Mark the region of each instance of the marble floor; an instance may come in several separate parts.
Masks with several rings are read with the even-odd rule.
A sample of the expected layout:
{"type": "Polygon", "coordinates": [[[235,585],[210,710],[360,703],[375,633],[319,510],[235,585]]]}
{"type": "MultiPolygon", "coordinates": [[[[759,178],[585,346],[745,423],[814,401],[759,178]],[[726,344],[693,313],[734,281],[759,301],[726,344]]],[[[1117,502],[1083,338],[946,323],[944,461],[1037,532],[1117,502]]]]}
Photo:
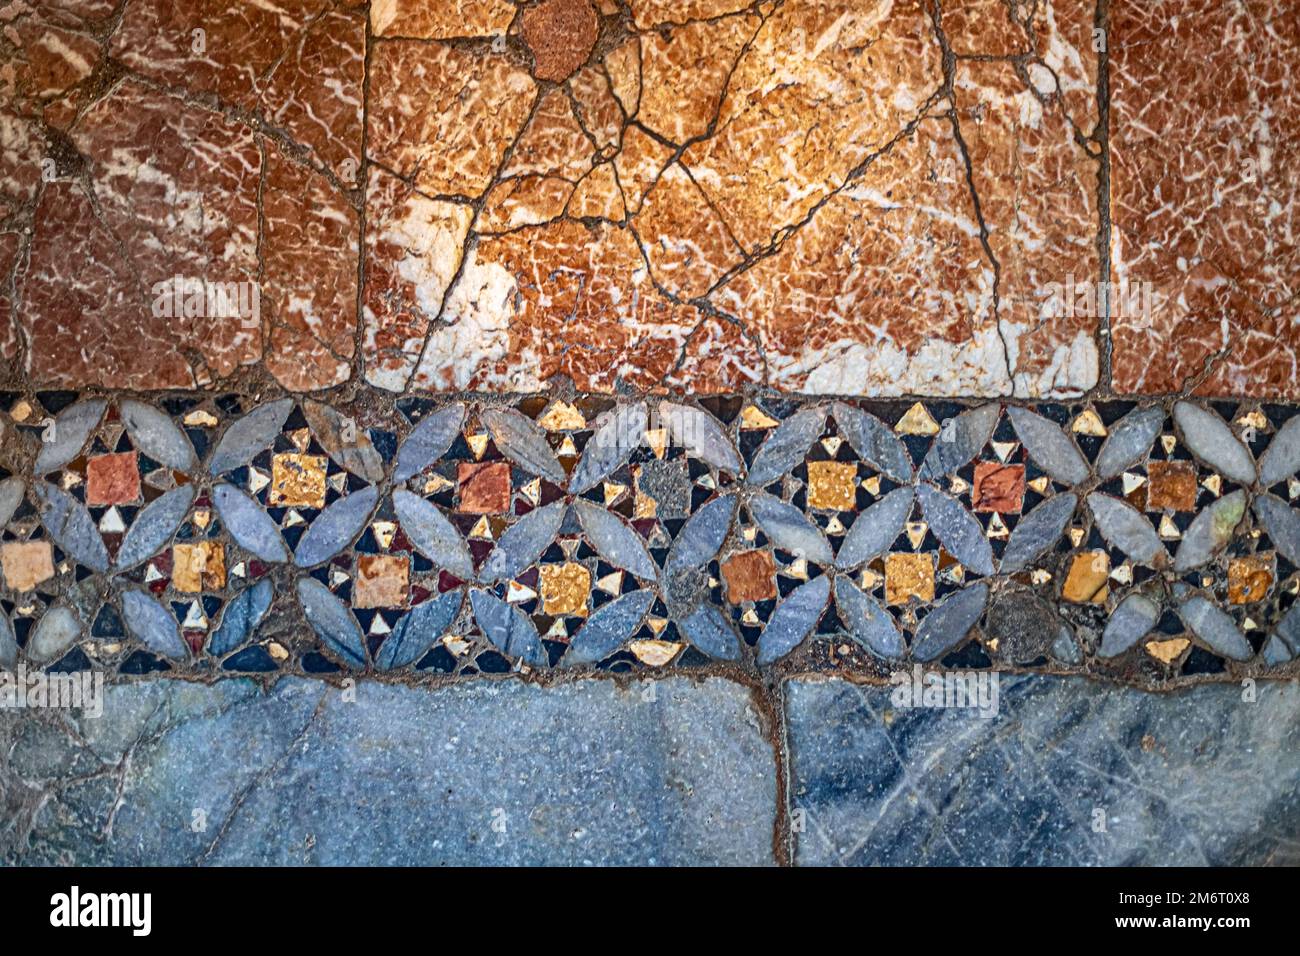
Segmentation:
{"type": "Polygon", "coordinates": [[[0,678],[0,858],[8,862],[1260,864],[1298,860],[1300,753],[1300,248],[1300,2],[1289,0],[12,0],[0,6],[0,678]],[[376,773],[419,809],[417,819],[388,823],[383,800],[347,819],[348,792],[376,773]],[[309,817],[294,816],[294,786],[317,787],[331,760],[345,783],[309,817]],[[201,811],[217,828],[152,833],[181,807],[201,811]],[[495,811],[527,821],[529,838],[493,842],[495,811]],[[527,768],[531,787],[469,768],[508,760],[527,768]],[[984,717],[944,695],[967,678],[984,717]],[[412,826],[442,818],[434,846],[417,845],[412,826]],[[994,806],[981,796],[995,777],[1008,789],[994,806]],[[85,687],[72,710],[46,698],[85,687]]]}

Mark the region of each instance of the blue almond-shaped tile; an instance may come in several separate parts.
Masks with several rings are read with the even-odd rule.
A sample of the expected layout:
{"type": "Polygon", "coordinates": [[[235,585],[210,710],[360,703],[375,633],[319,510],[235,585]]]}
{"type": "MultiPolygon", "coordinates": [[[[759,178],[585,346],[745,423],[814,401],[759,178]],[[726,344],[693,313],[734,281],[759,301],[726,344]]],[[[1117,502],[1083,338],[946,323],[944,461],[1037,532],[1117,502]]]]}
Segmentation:
{"type": "Polygon", "coordinates": [[[827,564],[832,561],[832,551],[829,543],[823,532],[799,509],[764,492],[756,492],[748,503],[749,511],[776,547],[816,563],[827,564]]]}
{"type": "Polygon", "coordinates": [[[128,632],[152,651],[175,660],[187,658],[187,649],[180,635],[177,621],[165,607],[146,593],[138,590],[126,590],[121,595],[122,612],[128,632]]]}
{"type": "Polygon", "coordinates": [[[812,632],[826,606],[830,592],[830,578],[823,575],[801,585],[794,590],[777,606],[759,638],[756,661],[760,666],[770,664],[790,653],[812,632]]]}
{"type": "Polygon", "coordinates": [[[659,406],[659,417],[674,444],[686,449],[688,454],[724,471],[739,473],[741,469],[741,461],[735,447],[718,421],[702,409],[668,402],[661,402],[659,406]]]}
{"type": "Polygon", "coordinates": [[[209,640],[207,650],[212,656],[224,656],[245,643],[251,638],[270,607],[273,599],[273,587],[269,580],[264,579],[242,591],[227,604],[220,625],[209,640]]]}
{"type": "Polygon", "coordinates": [[[746,477],[748,483],[761,487],[779,479],[803,461],[813,443],[822,433],[826,420],[826,408],[819,406],[812,406],[798,411],[783,421],[766,439],[755,456],[746,477]]]}
{"type": "Polygon", "coordinates": [[[648,420],[648,410],[644,401],[628,405],[620,405],[603,414],[584,449],[582,455],[569,480],[569,491],[574,494],[582,494],[627,461],[632,451],[642,443],[648,420]]]}
{"type": "Polygon", "coordinates": [[[476,622],[490,642],[506,655],[523,660],[531,666],[540,667],[546,665],[547,659],[535,625],[527,614],[484,590],[472,589],[469,594],[472,610],[476,622]]]}
{"type": "Polygon", "coordinates": [[[567,479],[542,430],[536,423],[515,409],[509,408],[489,408],[481,411],[481,420],[488,429],[498,450],[529,473],[543,477],[556,484],[563,485],[567,479]]]}
{"type": "Polygon", "coordinates": [[[293,407],[293,399],[282,399],[256,408],[229,425],[212,454],[209,467],[211,474],[215,476],[245,464],[262,451],[270,447],[286,421],[293,407]]]}
{"type": "Polygon", "coordinates": [[[122,419],[128,433],[138,449],[150,458],[171,469],[184,472],[192,469],[196,463],[195,452],[190,442],[168,415],[153,406],[136,400],[124,399],[119,406],[122,419]]]}
{"type": "Polygon", "coordinates": [[[655,593],[647,588],[630,592],[604,605],[592,614],[571,639],[569,649],[562,661],[567,665],[594,663],[603,659],[618,650],[635,632],[655,598],[655,593]]]}

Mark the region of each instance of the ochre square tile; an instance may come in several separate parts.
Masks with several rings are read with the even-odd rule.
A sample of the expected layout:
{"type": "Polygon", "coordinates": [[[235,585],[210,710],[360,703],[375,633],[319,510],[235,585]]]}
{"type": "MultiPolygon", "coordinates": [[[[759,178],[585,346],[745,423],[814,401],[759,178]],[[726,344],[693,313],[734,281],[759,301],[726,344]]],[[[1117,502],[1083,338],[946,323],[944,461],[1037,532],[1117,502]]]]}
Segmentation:
{"type": "Polygon", "coordinates": [[[562,564],[548,564],[540,566],[540,589],[543,613],[552,615],[569,614],[585,615],[591,582],[590,573],[586,567],[573,561],[562,564]]]}
{"type": "Polygon", "coordinates": [[[272,478],[269,495],[269,503],[273,506],[324,508],[326,490],[326,458],[322,456],[292,453],[282,453],[274,456],[272,466],[272,478]]]}
{"type": "Polygon", "coordinates": [[[1020,513],[1022,507],[1025,488],[1025,469],[1023,465],[1013,464],[1009,465],[990,461],[979,461],[975,467],[972,499],[974,511],[1008,514],[1020,513]]]}
{"type": "Polygon", "coordinates": [[[885,580],[886,602],[892,605],[904,604],[914,597],[923,602],[933,601],[935,588],[934,575],[934,555],[930,553],[895,552],[888,555],[885,564],[885,580]]]}
{"type": "Polygon", "coordinates": [[[1196,469],[1190,461],[1153,461],[1148,463],[1147,510],[1154,511],[1168,510],[1179,511],[1194,511],[1196,507],[1197,487],[1196,469]]]}
{"type": "Polygon", "coordinates": [[[1228,586],[1229,602],[1233,604],[1245,604],[1262,600],[1267,596],[1273,580],[1273,562],[1269,558],[1260,556],[1233,558],[1229,565],[1228,578],[1228,586]]]}
{"type": "Polygon", "coordinates": [[[7,587],[18,592],[28,591],[54,576],[51,542],[49,541],[11,542],[0,545],[0,569],[3,573],[4,582],[7,587]]]}
{"type": "Polygon", "coordinates": [[[1076,603],[1088,603],[1101,604],[1105,602],[1108,595],[1108,581],[1110,570],[1109,556],[1104,550],[1082,552],[1073,556],[1062,591],[1062,596],[1065,601],[1076,603]]]}
{"type": "Polygon", "coordinates": [[[90,459],[87,465],[86,504],[98,506],[123,504],[137,501],[140,496],[140,478],[135,451],[97,456],[90,459]]]}
{"type": "Polygon", "coordinates": [[[503,462],[484,462],[480,463],[459,463],[458,468],[459,502],[458,509],[461,513],[476,514],[500,514],[509,511],[511,494],[510,464],[503,462]]]}
{"type": "Polygon", "coordinates": [[[192,593],[224,589],[226,576],[224,546],[221,542],[204,541],[196,543],[175,544],[172,554],[172,576],[173,584],[177,590],[192,593]]]}
{"type": "Polygon", "coordinates": [[[408,599],[409,565],[407,557],[395,555],[363,555],[358,558],[357,572],[354,584],[352,603],[354,607],[362,608],[400,607],[405,605],[408,599]]]}
{"type": "Polygon", "coordinates": [[[808,504],[811,508],[843,511],[852,510],[854,506],[856,491],[854,480],[857,472],[856,465],[852,463],[828,461],[807,462],[808,477],[808,504]]]}
{"type": "Polygon", "coordinates": [[[776,597],[777,591],[774,575],[775,571],[772,555],[768,551],[752,550],[731,555],[721,566],[721,571],[726,587],[727,600],[733,604],[740,604],[746,601],[762,601],[776,597]]]}

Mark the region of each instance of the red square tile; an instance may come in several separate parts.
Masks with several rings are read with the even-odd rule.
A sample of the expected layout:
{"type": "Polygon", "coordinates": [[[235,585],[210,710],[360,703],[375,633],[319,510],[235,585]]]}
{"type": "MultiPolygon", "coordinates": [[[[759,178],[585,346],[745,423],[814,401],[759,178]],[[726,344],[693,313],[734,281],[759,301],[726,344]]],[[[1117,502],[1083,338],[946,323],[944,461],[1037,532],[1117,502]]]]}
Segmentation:
{"type": "Polygon", "coordinates": [[[140,498],[140,478],[135,451],[97,456],[90,459],[87,466],[87,491],[86,504],[91,505],[112,505],[135,502],[140,498]]]}

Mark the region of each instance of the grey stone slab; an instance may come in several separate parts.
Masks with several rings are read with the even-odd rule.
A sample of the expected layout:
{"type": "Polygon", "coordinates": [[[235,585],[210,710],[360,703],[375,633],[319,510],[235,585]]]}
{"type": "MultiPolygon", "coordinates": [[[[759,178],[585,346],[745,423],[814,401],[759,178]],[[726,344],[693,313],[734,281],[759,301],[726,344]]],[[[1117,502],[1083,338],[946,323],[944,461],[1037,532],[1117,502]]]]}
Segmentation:
{"type": "Polygon", "coordinates": [[[0,712],[0,792],[9,826],[0,829],[0,860],[11,863],[191,864],[771,864],[776,788],[774,757],[746,688],[723,679],[670,679],[619,686],[610,680],[579,681],[547,688],[512,679],[427,688],[360,682],[350,703],[343,690],[312,680],[285,677],[266,692],[250,680],[230,679],[209,685],[151,679],[108,688],[104,716],[94,719],[44,712],[0,712]]]}
{"type": "Polygon", "coordinates": [[[891,706],[891,687],[857,687],[841,681],[791,681],[787,686],[792,806],[803,811],[794,857],[799,864],[1130,865],[1300,864],[1300,685],[1260,682],[1255,702],[1244,701],[1241,685],[1204,685],[1165,695],[1102,685],[1082,679],[1003,675],[997,715],[984,719],[971,709],[914,709],[891,706]]]}

